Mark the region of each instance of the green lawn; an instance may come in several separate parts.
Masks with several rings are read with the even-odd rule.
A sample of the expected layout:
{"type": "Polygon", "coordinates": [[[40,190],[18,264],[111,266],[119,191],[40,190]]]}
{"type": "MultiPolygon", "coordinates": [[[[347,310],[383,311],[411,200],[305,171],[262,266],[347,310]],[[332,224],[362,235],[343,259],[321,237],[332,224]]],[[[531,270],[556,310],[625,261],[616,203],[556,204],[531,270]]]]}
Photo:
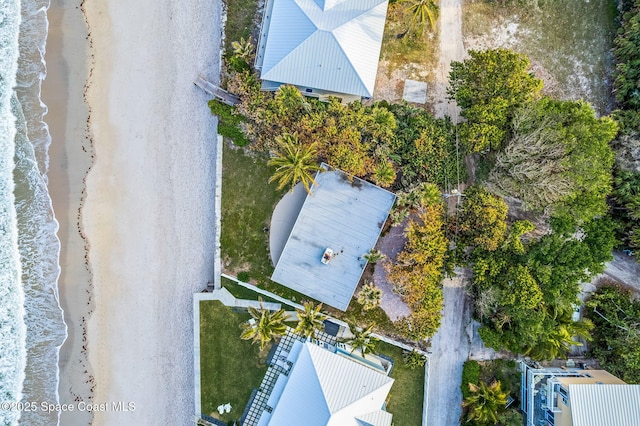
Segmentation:
{"type": "Polygon", "coordinates": [[[271,345],[267,346],[261,353],[258,346],[240,339],[240,324],[249,318],[249,314],[237,314],[217,301],[200,301],[200,344],[201,396],[202,412],[227,422],[240,418],[253,389],[259,387],[267,368],[265,361],[271,345]],[[219,416],[216,408],[223,403],[229,403],[233,406],[230,413],[219,416]]]}
{"type": "Polygon", "coordinates": [[[275,184],[268,184],[272,171],[267,165],[264,157],[256,153],[245,154],[243,149],[233,149],[225,142],[223,154],[222,213],[221,247],[224,269],[234,275],[243,272],[248,273],[250,278],[258,283],[264,283],[271,275],[273,268],[268,251],[268,234],[263,230],[269,226],[273,209],[285,192],[276,190],[275,184]]]}
{"type": "Polygon", "coordinates": [[[403,349],[383,342],[379,342],[376,347],[377,352],[390,357],[394,360],[394,366],[391,376],[395,381],[391,389],[390,395],[386,410],[393,414],[393,424],[396,426],[422,426],[422,420],[424,393],[424,383],[425,379],[424,368],[410,369],[404,362],[402,358],[403,349]]]}
{"type": "MultiPolygon", "coordinates": [[[[242,38],[247,39],[251,35],[251,31],[253,27],[253,20],[257,10],[258,0],[225,0],[226,13],[225,36],[224,46],[226,52],[232,52],[231,42],[238,41],[242,38]]],[[[253,40],[255,45],[257,41],[253,40]]]]}
{"type": "MultiPolygon", "coordinates": [[[[538,7],[532,7],[529,3],[513,6],[502,6],[497,3],[488,3],[484,0],[467,0],[463,6],[463,31],[465,38],[472,36],[485,36],[497,29],[510,27],[513,31],[504,39],[515,43],[512,49],[528,55],[533,63],[542,66],[555,82],[552,86],[546,85],[546,91],[561,98],[582,98],[593,104],[600,113],[607,113],[611,106],[611,89],[608,85],[613,69],[610,52],[616,27],[616,0],[536,0],[538,7]]],[[[548,81],[543,72],[537,75],[548,81]]]]}

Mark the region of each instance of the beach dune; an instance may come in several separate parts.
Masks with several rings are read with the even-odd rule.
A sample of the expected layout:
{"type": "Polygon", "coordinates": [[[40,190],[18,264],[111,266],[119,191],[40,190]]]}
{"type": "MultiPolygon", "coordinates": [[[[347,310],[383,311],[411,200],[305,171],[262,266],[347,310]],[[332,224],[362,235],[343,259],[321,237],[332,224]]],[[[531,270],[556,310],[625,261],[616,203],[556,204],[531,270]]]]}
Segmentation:
{"type": "MultiPolygon", "coordinates": [[[[82,341],[83,328],[80,316],[86,316],[86,348],[89,363],[88,376],[67,366],[83,362],[77,346],[63,348],[61,382],[76,392],[61,389],[61,403],[73,396],[108,408],[93,414],[94,425],[189,424],[194,413],[193,372],[192,295],[213,278],[214,228],[214,197],[216,122],[206,107],[207,96],[192,84],[199,72],[217,82],[220,52],[220,2],[196,0],[175,1],[165,0],[99,0],[84,3],[91,44],[86,99],[90,113],[86,131],[89,149],[78,149],[77,133],[61,125],[65,135],[63,154],[67,168],[56,172],[67,176],[71,188],[81,174],[72,168],[90,156],[90,166],[81,200],[58,200],[56,214],[61,218],[61,233],[83,233],[89,274],[76,267],[80,259],[62,255],[60,291],[63,306],[81,302],[87,308],[67,310],[70,340],[82,341]],[[72,223],[74,202],[81,202],[79,224],[72,223]],[[89,304],[81,297],[73,297],[84,288],[90,296],[89,304]],[[58,211],[66,205],[70,212],[58,211]]],[[[86,424],[86,413],[63,413],[62,425],[86,424]]],[[[80,82],[70,78],[67,82],[69,95],[80,82]]],[[[67,56],[74,45],[65,44],[63,34],[62,51],[67,56]]],[[[74,111],[68,109],[66,122],[73,122],[74,111]]]]}

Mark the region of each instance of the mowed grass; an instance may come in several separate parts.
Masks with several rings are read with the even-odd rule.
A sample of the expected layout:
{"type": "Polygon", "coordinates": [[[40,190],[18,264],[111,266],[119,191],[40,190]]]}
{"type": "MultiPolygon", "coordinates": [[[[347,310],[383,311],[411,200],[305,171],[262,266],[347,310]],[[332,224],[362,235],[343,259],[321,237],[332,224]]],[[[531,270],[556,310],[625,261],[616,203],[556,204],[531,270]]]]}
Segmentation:
{"type": "Polygon", "coordinates": [[[240,339],[240,324],[248,320],[250,315],[235,313],[229,308],[216,301],[200,301],[200,359],[201,401],[203,413],[227,422],[240,418],[253,389],[259,387],[267,368],[265,360],[271,345],[269,345],[260,353],[259,346],[240,339]],[[219,415],[217,409],[218,405],[230,403],[232,407],[231,412],[219,415]]]}
{"type": "Polygon", "coordinates": [[[396,426],[418,426],[422,425],[422,420],[424,393],[425,370],[424,367],[413,369],[409,368],[404,362],[402,358],[403,349],[383,342],[379,342],[376,346],[376,351],[381,354],[391,357],[394,361],[394,366],[391,376],[395,381],[391,389],[389,400],[385,410],[393,414],[393,424],[396,426]]]}
{"type": "Polygon", "coordinates": [[[264,229],[270,226],[270,221],[273,210],[285,191],[277,191],[275,184],[267,183],[273,171],[267,164],[266,158],[256,153],[246,154],[243,149],[232,148],[225,142],[223,154],[221,250],[224,269],[234,275],[240,272],[247,272],[252,280],[261,283],[267,281],[273,270],[268,247],[268,234],[264,229]]]}
{"type": "Polygon", "coordinates": [[[608,113],[612,107],[611,86],[613,68],[610,50],[616,27],[616,0],[538,0],[522,1],[520,5],[504,6],[482,0],[467,0],[463,7],[463,32],[466,40],[471,36],[498,38],[498,44],[488,47],[497,47],[506,41],[516,50],[529,56],[532,62],[543,69],[536,69],[538,76],[548,81],[553,80],[546,88],[547,93],[565,99],[583,99],[593,104],[600,113],[608,113]],[[508,27],[512,30],[510,35],[505,31],[508,27]],[[552,79],[544,78],[548,72],[552,79]],[[503,37],[495,37],[502,32],[503,37]]]}

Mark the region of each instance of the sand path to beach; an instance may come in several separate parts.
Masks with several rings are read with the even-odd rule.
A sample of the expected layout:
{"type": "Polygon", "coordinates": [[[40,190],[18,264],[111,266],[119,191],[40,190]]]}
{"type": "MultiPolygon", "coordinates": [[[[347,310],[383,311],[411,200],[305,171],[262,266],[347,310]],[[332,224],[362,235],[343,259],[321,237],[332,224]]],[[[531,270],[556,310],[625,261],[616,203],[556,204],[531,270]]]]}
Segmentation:
{"type": "MultiPolygon", "coordinates": [[[[81,39],[72,27],[64,25],[66,17],[79,13],[79,4],[61,3],[61,86],[52,95],[65,110],[58,114],[56,132],[63,144],[51,162],[58,179],[52,186],[63,239],[61,294],[71,337],[61,356],[61,400],[72,398],[108,406],[108,411],[95,413],[92,424],[109,425],[146,424],[188,424],[194,413],[193,371],[192,298],[213,276],[215,144],[215,121],[206,108],[207,96],[192,85],[198,72],[217,82],[220,50],[220,2],[186,0],[178,3],[168,0],[100,0],[84,3],[92,47],[87,68],[81,39]],[[86,94],[90,112],[90,124],[78,103],[90,68],[86,94]],[[86,370],[73,365],[81,363],[85,346],[89,363],[86,370]],[[83,316],[86,320],[87,340],[83,342],[83,316]],[[89,273],[84,269],[85,244],[89,273]],[[90,164],[85,187],[82,180],[90,164]]],[[[86,425],[89,415],[77,411],[62,414],[61,425],[86,425]]]]}

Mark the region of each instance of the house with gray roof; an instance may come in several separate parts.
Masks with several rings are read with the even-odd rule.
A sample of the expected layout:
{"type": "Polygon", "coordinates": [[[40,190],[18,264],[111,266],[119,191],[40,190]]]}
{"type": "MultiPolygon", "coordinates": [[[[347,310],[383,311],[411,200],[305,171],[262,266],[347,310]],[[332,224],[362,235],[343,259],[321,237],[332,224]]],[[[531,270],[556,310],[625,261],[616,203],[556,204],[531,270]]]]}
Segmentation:
{"type": "Polygon", "coordinates": [[[277,260],[272,280],[326,304],[345,311],[348,306],[367,263],[363,256],[373,249],[396,198],[395,194],[361,179],[349,176],[340,170],[333,170],[324,164],[325,169],[317,174],[311,189],[311,194],[307,194],[281,253],[271,253],[272,258],[277,260]]]}
{"type": "Polygon", "coordinates": [[[388,0],[267,0],[257,50],[255,66],[260,72],[264,90],[276,90],[282,84],[295,85],[303,94],[324,99],[330,96],[336,96],[347,102],[373,95],[387,11],[388,0]]]}

